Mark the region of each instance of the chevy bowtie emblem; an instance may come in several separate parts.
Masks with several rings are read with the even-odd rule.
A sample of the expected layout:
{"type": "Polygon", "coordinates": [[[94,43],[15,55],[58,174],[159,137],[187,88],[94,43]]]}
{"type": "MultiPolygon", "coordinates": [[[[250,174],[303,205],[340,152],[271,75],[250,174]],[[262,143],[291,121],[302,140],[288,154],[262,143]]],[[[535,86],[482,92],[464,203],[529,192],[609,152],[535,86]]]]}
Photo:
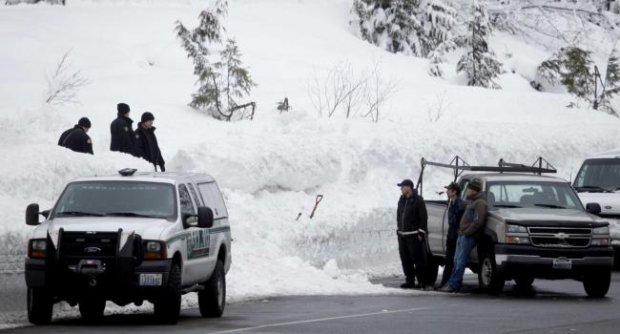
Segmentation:
{"type": "Polygon", "coordinates": [[[101,248],[95,247],[86,247],[85,249],[84,247],[84,252],[87,253],[98,253],[102,251],[101,248]]]}
{"type": "Polygon", "coordinates": [[[569,237],[569,235],[565,233],[561,232],[554,235],[557,239],[559,239],[563,240],[569,237]]]}

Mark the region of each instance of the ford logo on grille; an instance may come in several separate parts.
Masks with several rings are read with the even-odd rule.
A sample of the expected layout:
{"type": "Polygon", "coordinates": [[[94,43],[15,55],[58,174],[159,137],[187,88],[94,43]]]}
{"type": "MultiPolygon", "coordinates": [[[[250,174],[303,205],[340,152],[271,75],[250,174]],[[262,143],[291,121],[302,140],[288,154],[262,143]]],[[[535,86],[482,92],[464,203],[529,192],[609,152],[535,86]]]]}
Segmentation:
{"type": "Polygon", "coordinates": [[[605,206],[604,208],[608,210],[612,209],[612,206],[605,206]]]}
{"type": "Polygon", "coordinates": [[[561,232],[554,235],[557,239],[559,239],[563,240],[569,237],[569,235],[565,233],[561,232]]]}
{"type": "Polygon", "coordinates": [[[85,249],[84,247],[84,252],[87,253],[98,253],[102,251],[102,249],[98,247],[86,247],[85,249]]]}

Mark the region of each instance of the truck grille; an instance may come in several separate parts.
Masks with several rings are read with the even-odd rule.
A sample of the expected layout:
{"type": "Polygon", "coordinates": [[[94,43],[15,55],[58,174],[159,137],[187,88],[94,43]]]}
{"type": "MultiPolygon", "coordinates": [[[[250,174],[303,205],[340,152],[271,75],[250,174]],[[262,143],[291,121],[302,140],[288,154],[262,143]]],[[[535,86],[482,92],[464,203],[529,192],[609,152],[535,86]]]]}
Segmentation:
{"type": "Polygon", "coordinates": [[[116,232],[66,232],[62,231],[59,248],[59,258],[68,265],[75,265],[82,259],[105,260],[113,259],[117,256],[119,234],[116,232]]]}
{"type": "Polygon", "coordinates": [[[590,245],[591,237],[591,228],[569,228],[547,227],[531,227],[528,228],[531,241],[533,246],[549,248],[585,248],[590,245]]]}

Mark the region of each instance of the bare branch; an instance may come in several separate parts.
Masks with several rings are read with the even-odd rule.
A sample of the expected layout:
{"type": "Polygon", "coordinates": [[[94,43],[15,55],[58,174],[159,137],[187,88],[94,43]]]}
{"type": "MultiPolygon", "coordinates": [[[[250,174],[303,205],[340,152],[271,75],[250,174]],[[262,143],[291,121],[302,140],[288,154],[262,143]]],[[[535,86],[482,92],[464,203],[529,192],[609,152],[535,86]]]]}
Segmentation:
{"type": "Polygon", "coordinates": [[[69,49],[57,64],[54,72],[46,78],[48,86],[47,91],[47,97],[45,102],[49,104],[78,103],[76,98],[78,89],[86,85],[90,82],[81,75],[80,71],[72,71],[68,60],[71,52],[69,49]]]}

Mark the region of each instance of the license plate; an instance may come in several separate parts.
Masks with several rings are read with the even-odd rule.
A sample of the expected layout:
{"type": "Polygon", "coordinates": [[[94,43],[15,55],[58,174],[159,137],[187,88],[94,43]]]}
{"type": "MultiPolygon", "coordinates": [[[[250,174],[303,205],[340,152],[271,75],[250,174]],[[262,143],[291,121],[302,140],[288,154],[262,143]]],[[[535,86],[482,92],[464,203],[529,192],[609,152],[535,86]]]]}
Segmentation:
{"type": "Polygon", "coordinates": [[[563,258],[558,258],[560,259],[554,259],[553,262],[553,269],[569,270],[572,269],[572,260],[563,258]]]}
{"type": "Polygon", "coordinates": [[[161,286],[162,284],[162,274],[140,274],[140,277],[139,282],[140,286],[161,286]]]}

